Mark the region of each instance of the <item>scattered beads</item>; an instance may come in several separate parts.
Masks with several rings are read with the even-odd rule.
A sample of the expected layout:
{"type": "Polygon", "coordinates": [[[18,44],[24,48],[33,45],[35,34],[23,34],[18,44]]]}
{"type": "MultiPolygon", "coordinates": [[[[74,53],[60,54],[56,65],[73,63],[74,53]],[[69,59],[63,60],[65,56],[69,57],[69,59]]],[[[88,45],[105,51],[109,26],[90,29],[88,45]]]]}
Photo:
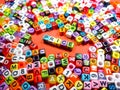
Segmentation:
{"type": "MultiPolygon", "coordinates": [[[[109,0],[6,0],[4,5],[0,5],[0,90],[49,90],[95,90],[120,90],[120,68],[119,70],[120,64],[120,6],[119,1],[109,0]],[[58,31],[60,36],[65,36],[76,41],[77,45],[83,44],[82,45],[89,43],[90,45],[88,52],[83,54],[77,51],[74,56],[68,55],[70,54],[65,52],[63,53],[58,53],[54,54],[50,54],[46,56],[45,48],[38,49],[38,45],[35,44],[32,40],[32,35],[36,33],[37,34],[55,29],[59,30],[58,31]]],[[[53,46],[60,47],[60,48],[72,51],[74,47],[74,43],[51,36],[45,34],[43,37],[44,42],[53,46]]]]}

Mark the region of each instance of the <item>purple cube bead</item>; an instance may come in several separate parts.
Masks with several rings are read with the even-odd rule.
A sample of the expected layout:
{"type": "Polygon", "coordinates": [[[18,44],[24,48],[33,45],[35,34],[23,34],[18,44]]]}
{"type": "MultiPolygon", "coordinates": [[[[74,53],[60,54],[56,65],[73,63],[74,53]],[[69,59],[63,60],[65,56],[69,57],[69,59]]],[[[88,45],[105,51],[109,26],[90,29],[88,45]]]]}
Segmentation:
{"type": "Polygon", "coordinates": [[[8,86],[4,81],[1,85],[0,83],[0,90],[7,90],[8,86]]]}
{"type": "Polygon", "coordinates": [[[82,72],[80,68],[75,68],[74,71],[75,74],[79,76],[83,73],[82,72]]]}
{"type": "Polygon", "coordinates": [[[55,62],[56,67],[57,66],[61,65],[61,60],[60,59],[56,59],[55,62]]]}
{"type": "Polygon", "coordinates": [[[0,42],[5,42],[6,40],[4,37],[0,36],[0,42]]]}
{"type": "Polygon", "coordinates": [[[89,60],[89,55],[87,54],[83,54],[83,60],[89,60]]]}
{"type": "Polygon", "coordinates": [[[63,48],[67,47],[67,43],[69,43],[65,40],[62,40],[61,45],[61,47],[65,47],[63,48]]]}
{"type": "Polygon", "coordinates": [[[99,30],[101,28],[98,26],[99,25],[93,27],[94,30],[99,30]]]}
{"type": "Polygon", "coordinates": [[[24,33],[20,32],[15,32],[14,35],[16,37],[20,37],[20,38],[24,37],[24,33]]]}
{"type": "Polygon", "coordinates": [[[0,42],[0,48],[4,48],[5,44],[5,43],[0,42]]]}
{"type": "Polygon", "coordinates": [[[5,66],[1,66],[0,69],[0,74],[4,72],[7,68],[5,66]]]}
{"type": "Polygon", "coordinates": [[[78,35],[79,37],[79,33],[78,32],[74,32],[72,35],[72,37],[75,39],[78,35]]]}
{"type": "Polygon", "coordinates": [[[53,12],[54,16],[58,16],[59,15],[58,12],[54,12],[54,14],[53,12]]]}
{"type": "Polygon", "coordinates": [[[28,18],[33,19],[34,19],[34,15],[29,13],[27,15],[28,18]]]}
{"type": "Polygon", "coordinates": [[[110,54],[106,54],[105,57],[106,60],[112,60],[112,58],[110,54]]]}
{"type": "Polygon", "coordinates": [[[31,34],[33,34],[35,32],[34,28],[29,28],[27,32],[31,34]]]}
{"type": "Polygon", "coordinates": [[[20,20],[16,19],[14,19],[14,24],[18,24],[20,20]]]}
{"type": "Polygon", "coordinates": [[[2,54],[3,49],[0,48],[0,54],[2,54]]]}
{"type": "Polygon", "coordinates": [[[85,43],[89,41],[90,39],[86,36],[84,36],[83,39],[85,43]]]}
{"type": "Polygon", "coordinates": [[[101,28],[104,26],[102,25],[104,24],[100,23],[97,25],[101,28]]]}
{"type": "Polygon", "coordinates": [[[111,23],[111,20],[109,19],[105,20],[109,23],[111,23]]]}
{"type": "Polygon", "coordinates": [[[37,88],[33,86],[32,86],[28,89],[31,90],[37,90],[37,88]]]}
{"type": "Polygon", "coordinates": [[[45,16],[45,13],[43,12],[40,13],[41,16],[45,16]]]}

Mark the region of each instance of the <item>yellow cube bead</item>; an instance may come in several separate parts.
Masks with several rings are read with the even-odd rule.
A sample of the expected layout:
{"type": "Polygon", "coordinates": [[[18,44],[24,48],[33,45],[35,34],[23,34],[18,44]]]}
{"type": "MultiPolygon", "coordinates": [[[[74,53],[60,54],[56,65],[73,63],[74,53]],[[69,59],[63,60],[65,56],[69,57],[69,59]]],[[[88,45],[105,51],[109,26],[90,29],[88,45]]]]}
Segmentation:
{"type": "Polygon", "coordinates": [[[66,30],[69,30],[71,26],[70,24],[67,24],[64,26],[66,30]]]}
{"type": "Polygon", "coordinates": [[[61,36],[65,34],[65,28],[61,28],[60,27],[59,32],[61,36]]]}
{"type": "Polygon", "coordinates": [[[34,49],[33,51],[32,49],[32,55],[34,56],[39,54],[39,53],[38,49],[34,49]]]}
{"type": "Polygon", "coordinates": [[[11,63],[10,69],[11,71],[16,70],[18,70],[18,64],[16,63],[12,64],[11,63]]]}
{"type": "Polygon", "coordinates": [[[56,37],[55,43],[59,48],[60,46],[60,45],[62,41],[61,39],[57,38],[56,37]]]}
{"type": "Polygon", "coordinates": [[[115,59],[119,59],[120,57],[120,53],[118,52],[112,52],[112,57],[115,59]]]}
{"type": "Polygon", "coordinates": [[[95,43],[99,42],[99,41],[96,37],[92,37],[91,40],[95,43]]]}
{"type": "Polygon", "coordinates": [[[95,21],[91,21],[90,24],[92,27],[95,26],[96,26],[96,22],[95,21]]]}
{"type": "Polygon", "coordinates": [[[9,27],[13,30],[17,31],[18,30],[18,26],[16,25],[12,25],[9,27]]]}
{"type": "Polygon", "coordinates": [[[56,75],[49,75],[48,80],[49,84],[56,84],[57,83],[57,79],[56,75]]]}
{"type": "Polygon", "coordinates": [[[104,61],[104,67],[106,68],[110,68],[111,64],[110,61],[104,61]]]}
{"type": "Polygon", "coordinates": [[[118,46],[120,46],[120,39],[118,39],[114,41],[114,44],[118,46]]]}
{"type": "Polygon", "coordinates": [[[53,41],[53,45],[57,46],[57,38],[54,38],[53,41]]]}
{"type": "Polygon", "coordinates": [[[80,81],[76,81],[75,84],[76,89],[78,90],[82,90],[83,88],[83,83],[80,81]]]}
{"type": "Polygon", "coordinates": [[[109,90],[107,88],[103,88],[100,90],[109,90]]]}
{"type": "Polygon", "coordinates": [[[76,38],[76,42],[79,44],[83,42],[83,38],[81,36],[77,36],[76,38]]]}
{"type": "Polygon", "coordinates": [[[97,59],[91,58],[90,59],[90,65],[97,65],[97,59]]]}
{"type": "Polygon", "coordinates": [[[87,36],[90,40],[92,38],[95,37],[94,34],[90,33],[88,33],[87,36]]]}
{"type": "Polygon", "coordinates": [[[60,83],[64,83],[65,79],[64,75],[58,75],[57,78],[57,82],[60,83]]]}

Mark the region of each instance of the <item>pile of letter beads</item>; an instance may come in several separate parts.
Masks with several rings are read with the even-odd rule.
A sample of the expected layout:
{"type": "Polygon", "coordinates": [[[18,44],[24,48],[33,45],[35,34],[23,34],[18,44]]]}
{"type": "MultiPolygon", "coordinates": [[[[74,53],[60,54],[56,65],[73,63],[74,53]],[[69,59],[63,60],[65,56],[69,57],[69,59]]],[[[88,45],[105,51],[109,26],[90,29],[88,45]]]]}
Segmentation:
{"type": "MultiPolygon", "coordinates": [[[[4,5],[0,5],[0,90],[120,90],[120,5],[117,0],[113,1],[107,0],[6,0],[4,5]],[[88,48],[88,53],[83,53],[77,52],[73,55],[69,55],[67,52],[59,53],[56,50],[56,53],[47,55],[45,48],[46,47],[40,48],[32,40],[32,35],[37,34],[46,33],[44,32],[54,30],[56,29],[60,36],[65,36],[70,39],[73,39],[77,45],[84,45],[89,43],[90,45],[89,50],[88,48]],[[115,7],[112,5],[116,5],[115,7]]],[[[75,48],[74,43],[69,41],[58,38],[45,34],[42,38],[45,43],[53,46],[72,51],[73,48],[75,48]]],[[[81,47],[78,49],[82,49],[81,47]]]]}

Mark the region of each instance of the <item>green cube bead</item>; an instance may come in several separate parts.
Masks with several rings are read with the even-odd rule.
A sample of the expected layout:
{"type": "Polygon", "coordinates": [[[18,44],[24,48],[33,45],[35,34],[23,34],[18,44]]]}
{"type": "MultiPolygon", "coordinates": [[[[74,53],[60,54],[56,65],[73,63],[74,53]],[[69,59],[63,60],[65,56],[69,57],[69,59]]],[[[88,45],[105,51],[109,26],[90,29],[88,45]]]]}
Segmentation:
{"type": "Polygon", "coordinates": [[[0,36],[2,36],[7,32],[3,31],[1,33],[0,31],[0,36]]]}
{"type": "Polygon", "coordinates": [[[27,39],[21,38],[19,42],[23,44],[27,41],[25,40],[27,39]]]}
{"type": "Polygon", "coordinates": [[[30,38],[31,40],[31,35],[27,33],[24,35],[24,38],[29,40],[30,38]]]}
{"type": "Polygon", "coordinates": [[[15,32],[16,31],[11,29],[7,32],[11,35],[13,35],[15,32]]]}
{"type": "Polygon", "coordinates": [[[50,54],[48,57],[48,59],[49,61],[54,60],[55,60],[55,55],[54,54],[50,54]]]}
{"type": "Polygon", "coordinates": [[[83,60],[83,64],[86,66],[89,66],[90,64],[89,60],[83,60]]]}
{"type": "Polygon", "coordinates": [[[14,78],[11,76],[10,76],[6,78],[5,82],[9,85],[14,81],[14,78]]]}
{"type": "Polygon", "coordinates": [[[70,29],[71,25],[70,24],[66,24],[64,27],[68,30],[70,29]]]}
{"type": "Polygon", "coordinates": [[[72,26],[75,26],[75,28],[77,24],[78,23],[74,22],[73,21],[72,26]]]}
{"type": "Polygon", "coordinates": [[[55,22],[58,24],[63,22],[59,19],[58,18],[55,22]]]}
{"type": "Polygon", "coordinates": [[[41,63],[47,63],[48,61],[47,57],[42,57],[40,60],[41,63]]]}
{"type": "Polygon", "coordinates": [[[47,78],[49,76],[48,71],[49,70],[42,70],[41,73],[42,78],[47,78]]]}
{"type": "Polygon", "coordinates": [[[72,42],[68,42],[67,44],[67,48],[70,50],[72,50],[74,47],[74,43],[72,42]]]}
{"type": "Polygon", "coordinates": [[[75,57],[77,61],[78,60],[81,60],[82,58],[82,54],[80,53],[76,53],[75,57]]]}
{"type": "Polygon", "coordinates": [[[34,22],[30,20],[27,22],[31,25],[33,25],[34,22]]]}
{"type": "Polygon", "coordinates": [[[62,66],[64,66],[64,67],[68,65],[68,58],[64,58],[60,61],[62,62],[62,66]]]}
{"type": "Polygon", "coordinates": [[[93,14],[94,13],[94,9],[89,9],[88,13],[89,11],[89,14],[93,14]]]}
{"type": "Polygon", "coordinates": [[[71,30],[74,32],[76,30],[76,26],[71,25],[73,26],[70,27],[70,31],[71,30]]]}

